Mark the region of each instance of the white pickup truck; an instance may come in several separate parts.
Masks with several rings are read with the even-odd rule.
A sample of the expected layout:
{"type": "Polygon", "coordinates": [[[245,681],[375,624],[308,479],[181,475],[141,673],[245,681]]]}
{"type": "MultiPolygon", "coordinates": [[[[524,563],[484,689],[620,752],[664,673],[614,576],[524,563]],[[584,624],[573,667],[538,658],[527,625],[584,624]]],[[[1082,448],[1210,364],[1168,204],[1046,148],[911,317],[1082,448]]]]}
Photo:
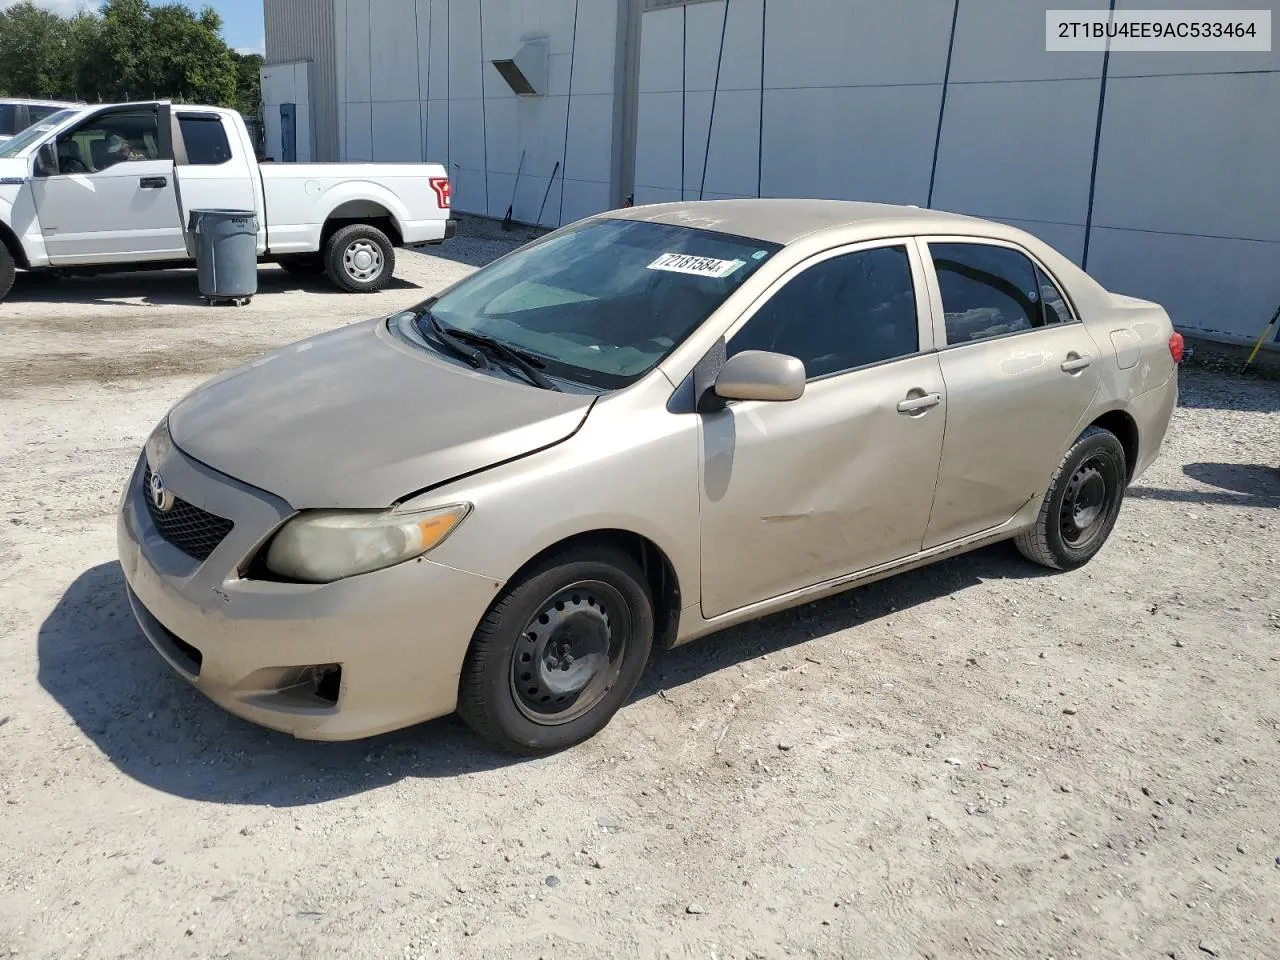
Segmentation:
{"type": "Polygon", "coordinates": [[[235,111],[161,101],[81,107],[59,111],[0,145],[0,300],[12,289],[15,270],[115,270],[189,265],[194,255],[191,210],[252,210],[257,214],[259,260],[277,262],[294,273],[325,273],[337,287],[350,292],[375,292],[392,278],[396,246],[438,243],[454,235],[457,223],[450,218],[451,187],[444,166],[424,163],[259,164],[243,119],[235,111]]]}

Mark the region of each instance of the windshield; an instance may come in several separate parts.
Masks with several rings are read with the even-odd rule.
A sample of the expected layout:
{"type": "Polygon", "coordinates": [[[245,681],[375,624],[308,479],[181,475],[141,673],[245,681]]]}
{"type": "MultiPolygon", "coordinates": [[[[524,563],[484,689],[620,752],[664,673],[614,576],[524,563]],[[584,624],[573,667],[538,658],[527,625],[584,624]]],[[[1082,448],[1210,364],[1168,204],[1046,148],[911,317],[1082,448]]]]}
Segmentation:
{"type": "Polygon", "coordinates": [[[75,110],[60,110],[39,122],[32,124],[12,138],[0,145],[0,158],[15,157],[31,144],[40,139],[46,134],[74,114],[75,110]]]}
{"type": "Polygon", "coordinates": [[[700,325],[736,289],[778,249],[779,245],[697,229],[648,222],[603,219],[568,228],[477,272],[430,305],[431,315],[448,327],[493,338],[535,357],[550,375],[608,389],[622,388],[644,375],[700,325]]]}

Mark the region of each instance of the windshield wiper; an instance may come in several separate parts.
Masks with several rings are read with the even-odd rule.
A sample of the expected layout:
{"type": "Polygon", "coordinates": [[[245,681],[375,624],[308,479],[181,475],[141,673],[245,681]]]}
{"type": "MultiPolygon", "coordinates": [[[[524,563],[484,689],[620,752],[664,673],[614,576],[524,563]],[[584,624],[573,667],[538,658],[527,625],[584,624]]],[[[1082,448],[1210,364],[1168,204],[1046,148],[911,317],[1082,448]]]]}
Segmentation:
{"type": "Polygon", "coordinates": [[[547,390],[560,391],[560,387],[538,370],[534,364],[542,362],[536,358],[522,352],[502,341],[484,334],[454,328],[450,328],[450,333],[458,339],[476,344],[505,359],[520,370],[534,385],[547,390]]]}
{"type": "Polygon", "coordinates": [[[421,328],[421,320],[427,320],[437,339],[458,356],[467,361],[469,365],[475,368],[488,368],[488,362],[482,352],[469,347],[455,335],[454,329],[442,323],[428,309],[416,319],[421,328]]]}

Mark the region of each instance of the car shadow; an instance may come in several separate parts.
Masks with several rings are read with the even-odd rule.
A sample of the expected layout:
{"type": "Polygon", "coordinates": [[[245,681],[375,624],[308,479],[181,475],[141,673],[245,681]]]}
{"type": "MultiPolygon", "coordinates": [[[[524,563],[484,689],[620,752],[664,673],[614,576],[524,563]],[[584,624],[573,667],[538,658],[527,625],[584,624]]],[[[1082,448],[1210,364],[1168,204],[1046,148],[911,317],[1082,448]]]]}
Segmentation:
{"type": "MultiPolygon", "coordinates": [[[[100,274],[19,274],[13,290],[6,299],[11,302],[68,304],[85,303],[106,306],[135,307],[140,303],[153,306],[202,305],[195,269],[173,269],[169,270],[100,274]]],[[[272,264],[264,264],[259,267],[257,295],[296,291],[342,294],[322,275],[293,275],[272,264]]],[[[400,277],[393,277],[384,290],[420,289],[418,285],[400,277]]]]}
{"type": "Polygon", "coordinates": [[[1272,413],[1280,411],[1280,381],[1259,376],[1242,374],[1235,369],[1225,370],[1192,366],[1181,370],[1178,375],[1179,395],[1178,406],[1183,408],[1226,410],[1241,412],[1272,413]]]}
{"type": "MultiPolygon", "coordinates": [[[[491,751],[454,716],[354,743],[321,743],[297,740],[238,719],[201,696],[169,668],[140,633],[128,608],[122,571],[116,562],[95,566],[76,578],[41,625],[38,636],[38,681],[102,753],[127,776],[165,793],[209,802],[293,807],[353,795],[405,778],[451,777],[518,764],[540,764],[491,751]]],[[[1033,577],[1049,573],[1015,557],[1008,545],[998,545],[725,631],[654,657],[632,700],[668,691],[735,663],[877,619],[990,579],[1033,577]]]]}
{"type": "Polygon", "coordinates": [[[407,248],[413,251],[432,258],[454,262],[479,268],[511,252],[530,239],[528,231],[514,232],[500,236],[470,236],[461,234],[440,244],[428,244],[407,248]]]}
{"type": "Polygon", "coordinates": [[[1213,463],[1193,463],[1184,466],[1183,471],[1186,476],[1205,485],[1219,488],[1213,491],[1160,488],[1141,486],[1131,488],[1127,495],[1138,499],[1210,505],[1228,505],[1246,507],[1280,507],[1280,465],[1213,463]]]}

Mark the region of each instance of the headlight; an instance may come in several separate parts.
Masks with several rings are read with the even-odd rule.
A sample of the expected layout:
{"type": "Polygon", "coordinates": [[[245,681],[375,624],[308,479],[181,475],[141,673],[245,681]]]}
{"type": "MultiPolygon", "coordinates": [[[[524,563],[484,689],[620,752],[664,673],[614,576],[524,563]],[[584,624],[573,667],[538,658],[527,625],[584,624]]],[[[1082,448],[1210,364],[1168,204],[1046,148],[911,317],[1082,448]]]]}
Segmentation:
{"type": "Polygon", "coordinates": [[[470,511],[470,504],[455,504],[411,513],[320,510],[304,512],[288,522],[270,541],[265,560],[266,567],[275,574],[298,582],[325,583],[391,566],[422,555],[443,541],[470,511]]]}

